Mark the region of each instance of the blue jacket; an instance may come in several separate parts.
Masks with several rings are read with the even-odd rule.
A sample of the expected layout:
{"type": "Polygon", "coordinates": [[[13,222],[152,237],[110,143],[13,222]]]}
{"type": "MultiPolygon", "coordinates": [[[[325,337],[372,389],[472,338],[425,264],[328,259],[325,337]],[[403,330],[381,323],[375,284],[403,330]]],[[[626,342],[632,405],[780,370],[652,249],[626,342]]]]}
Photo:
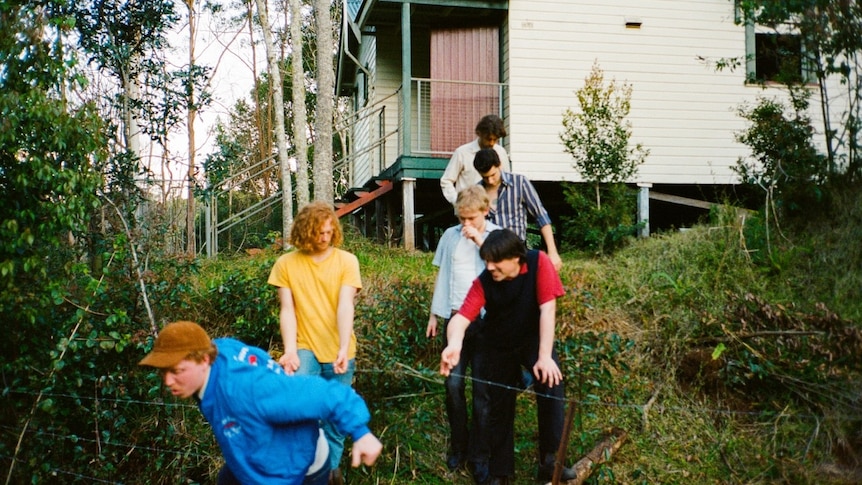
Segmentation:
{"type": "Polygon", "coordinates": [[[211,368],[209,378],[199,405],[200,410],[212,427],[228,468],[242,484],[301,484],[314,458],[321,420],[331,421],[339,430],[356,440],[370,432],[368,425],[370,415],[364,401],[351,387],[315,376],[288,376],[278,364],[263,350],[229,338],[213,340],[220,352],[211,368]]]}

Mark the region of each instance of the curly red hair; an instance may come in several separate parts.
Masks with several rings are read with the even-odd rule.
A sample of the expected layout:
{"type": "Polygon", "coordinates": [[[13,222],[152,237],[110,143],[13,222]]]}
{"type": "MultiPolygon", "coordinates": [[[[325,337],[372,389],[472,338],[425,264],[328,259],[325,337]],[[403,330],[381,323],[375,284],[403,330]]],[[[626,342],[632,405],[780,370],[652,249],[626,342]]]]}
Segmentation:
{"type": "Polygon", "coordinates": [[[320,229],[327,220],[332,221],[333,231],[331,245],[337,247],[341,245],[343,241],[343,233],[339,219],[331,205],[322,201],[316,201],[308,204],[301,208],[295,218],[290,233],[289,243],[301,251],[312,251],[314,242],[319,234],[320,229]]]}

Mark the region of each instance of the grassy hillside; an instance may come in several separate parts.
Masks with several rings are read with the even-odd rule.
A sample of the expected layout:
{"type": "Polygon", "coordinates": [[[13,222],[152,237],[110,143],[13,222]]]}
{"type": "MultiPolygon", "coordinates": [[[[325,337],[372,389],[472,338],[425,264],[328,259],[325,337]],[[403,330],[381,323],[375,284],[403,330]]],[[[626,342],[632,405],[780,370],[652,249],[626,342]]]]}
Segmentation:
{"type": "MultiPolygon", "coordinates": [[[[567,294],[558,301],[557,331],[568,406],[574,414],[567,443],[571,462],[586,454],[609,429],[625,430],[628,439],[607,465],[595,469],[590,483],[652,484],[657,483],[835,484],[862,483],[860,388],[862,289],[862,210],[857,193],[842,198],[830,192],[832,206],[766,226],[758,215],[716,210],[709,223],[687,230],[636,241],[610,257],[565,254],[562,275],[567,294]]],[[[217,336],[231,335],[279,354],[276,291],[265,282],[278,253],[207,260],[148,255],[144,272],[138,274],[123,237],[110,247],[100,274],[91,274],[85,261],[72,260],[72,277],[47,288],[34,283],[26,289],[51,295],[52,305],[28,319],[15,315],[2,355],[3,384],[0,450],[10,483],[209,483],[221,462],[212,434],[192,402],[178,402],[163,392],[156,371],[135,365],[152,345],[152,321],[196,320],[217,336]]],[[[377,466],[347,471],[349,484],[470,484],[467,473],[446,471],[447,431],[442,377],[437,374],[443,339],[428,340],[424,335],[434,276],[430,254],[377,246],[348,231],[347,246],[360,260],[364,286],[357,301],[356,324],[359,346],[356,385],[374,413],[372,427],[386,445],[377,466]]],[[[520,394],[516,427],[517,483],[532,483],[535,472],[535,404],[529,391],[520,394]]]]}
{"type": "MultiPolygon", "coordinates": [[[[757,216],[719,210],[708,225],[638,241],[613,256],[598,259],[567,253],[562,278],[568,294],[559,300],[557,329],[568,404],[575,412],[568,450],[573,462],[587,453],[610,428],[626,430],[628,439],[611,461],[594,472],[591,483],[858,483],[862,478],[859,466],[859,367],[862,348],[859,295],[860,288],[859,223],[851,209],[847,214],[810,223],[794,236],[772,229],[769,238],[757,216]]],[[[365,285],[358,299],[356,329],[359,341],[356,387],[373,408],[373,428],[385,444],[385,452],[375,467],[348,471],[349,483],[472,483],[465,471],[450,473],[444,468],[447,439],[442,379],[437,372],[442,341],[424,338],[434,274],[430,254],[381,247],[350,236],[347,248],[359,256],[365,285]]],[[[208,289],[198,317],[278,353],[275,292],[263,285],[275,253],[246,260],[206,264],[199,277],[208,289]]],[[[531,483],[535,473],[535,403],[529,391],[520,395],[516,431],[517,483],[531,483]]]]}

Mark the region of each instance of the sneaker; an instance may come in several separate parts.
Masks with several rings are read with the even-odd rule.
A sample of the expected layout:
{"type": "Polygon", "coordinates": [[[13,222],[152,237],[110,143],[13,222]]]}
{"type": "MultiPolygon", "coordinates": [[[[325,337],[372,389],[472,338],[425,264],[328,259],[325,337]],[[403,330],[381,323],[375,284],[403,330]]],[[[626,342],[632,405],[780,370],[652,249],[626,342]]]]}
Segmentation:
{"type": "Polygon", "coordinates": [[[471,462],[470,469],[471,474],[474,480],[478,484],[487,484],[490,480],[490,476],[488,464],[486,461],[480,461],[478,462],[471,462]]]}
{"type": "Polygon", "coordinates": [[[454,471],[462,465],[464,464],[464,457],[462,453],[453,452],[455,453],[450,453],[447,457],[447,466],[450,471],[454,471]]]}

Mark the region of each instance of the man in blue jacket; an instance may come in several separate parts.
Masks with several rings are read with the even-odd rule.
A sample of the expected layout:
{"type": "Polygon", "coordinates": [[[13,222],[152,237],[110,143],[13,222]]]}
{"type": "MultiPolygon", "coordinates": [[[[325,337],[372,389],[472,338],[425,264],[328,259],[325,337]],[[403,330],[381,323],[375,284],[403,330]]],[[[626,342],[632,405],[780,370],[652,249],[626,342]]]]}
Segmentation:
{"type": "Polygon", "coordinates": [[[139,364],[160,369],[164,383],[173,395],[183,398],[193,398],[212,427],[226,463],[218,475],[218,485],[244,484],[271,484],[324,485],[328,483],[330,469],[328,444],[320,429],[320,420],[333,422],[339,430],[353,438],[352,466],[373,465],[382,450],[382,445],[368,427],[370,415],[364,401],[352,388],[314,376],[287,376],[280,365],[263,350],[230,338],[211,339],[203,328],[194,322],[180,321],[168,324],[160,332],[151,351],[139,364]]]}

